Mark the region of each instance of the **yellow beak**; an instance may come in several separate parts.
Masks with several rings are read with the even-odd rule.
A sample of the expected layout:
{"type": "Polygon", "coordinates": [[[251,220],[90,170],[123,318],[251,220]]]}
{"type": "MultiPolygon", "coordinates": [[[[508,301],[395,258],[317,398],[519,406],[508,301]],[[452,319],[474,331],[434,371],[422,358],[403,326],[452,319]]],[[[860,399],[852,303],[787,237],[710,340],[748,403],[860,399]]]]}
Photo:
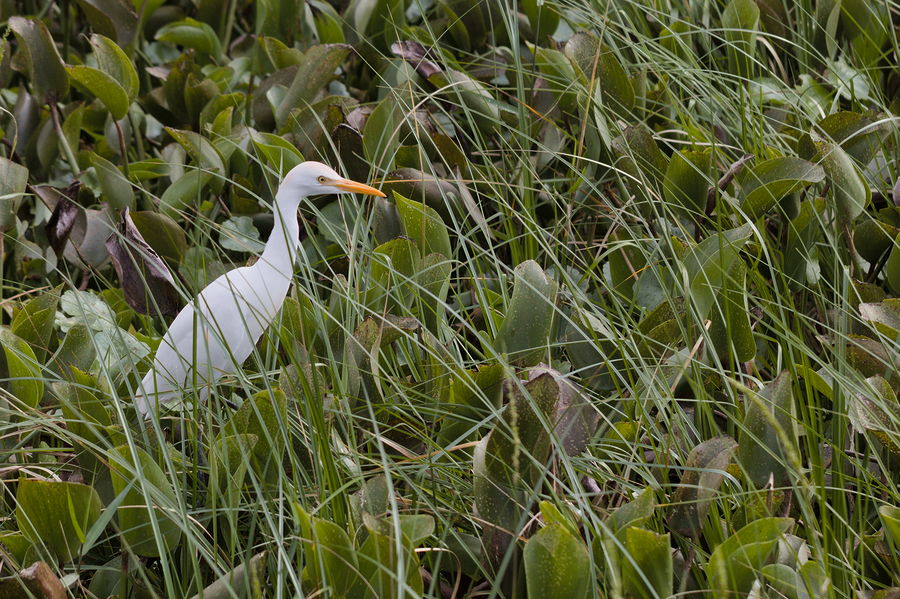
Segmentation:
{"type": "Polygon", "coordinates": [[[331,185],[340,189],[350,192],[381,197],[386,197],[385,193],[368,185],[347,179],[340,179],[330,182],[331,185]]]}

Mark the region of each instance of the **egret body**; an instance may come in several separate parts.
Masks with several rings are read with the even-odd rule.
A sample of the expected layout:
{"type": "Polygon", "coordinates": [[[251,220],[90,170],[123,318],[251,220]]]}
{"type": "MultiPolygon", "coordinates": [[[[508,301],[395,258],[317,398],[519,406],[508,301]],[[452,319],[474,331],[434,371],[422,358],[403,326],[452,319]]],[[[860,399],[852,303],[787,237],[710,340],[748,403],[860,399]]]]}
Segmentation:
{"type": "Polygon", "coordinates": [[[299,244],[299,230],[297,212],[302,201],[311,195],[355,193],[385,197],[384,193],[370,186],[340,177],[332,168],[317,162],[307,161],[293,168],[285,177],[276,194],[274,205],[274,227],[259,260],[252,265],[235,269],[217,278],[200,292],[197,298],[184,307],[171,324],[157,350],[152,368],[142,380],[135,402],[137,410],[146,417],[153,413],[159,404],[180,398],[186,389],[197,386],[205,396],[222,375],[236,372],[251,353],[262,334],[276,316],[287,295],[293,275],[293,266],[299,244]]]}

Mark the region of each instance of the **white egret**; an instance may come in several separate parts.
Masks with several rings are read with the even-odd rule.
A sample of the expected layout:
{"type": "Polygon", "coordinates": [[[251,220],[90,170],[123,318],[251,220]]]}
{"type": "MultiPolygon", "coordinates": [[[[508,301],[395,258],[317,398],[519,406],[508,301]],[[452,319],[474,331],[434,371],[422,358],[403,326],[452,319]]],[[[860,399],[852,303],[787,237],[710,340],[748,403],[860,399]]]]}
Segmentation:
{"type": "Polygon", "coordinates": [[[154,412],[159,404],[177,399],[196,384],[204,397],[219,378],[226,374],[236,372],[251,353],[262,334],[275,317],[287,295],[293,275],[293,266],[299,243],[298,209],[302,201],[311,195],[355,193],[385,197],[384,193],[370,186],[341,177],[333,169],[321,163],[308,161],[293,168],[285,177],[276,193],[274,205],[274,228],[258,261],[252,265],[235,269],[217,278],[177,315],[162,340],[156,353],[153,366],[143,379],[134,401],[138,411],[147,418],[154,412]]]}

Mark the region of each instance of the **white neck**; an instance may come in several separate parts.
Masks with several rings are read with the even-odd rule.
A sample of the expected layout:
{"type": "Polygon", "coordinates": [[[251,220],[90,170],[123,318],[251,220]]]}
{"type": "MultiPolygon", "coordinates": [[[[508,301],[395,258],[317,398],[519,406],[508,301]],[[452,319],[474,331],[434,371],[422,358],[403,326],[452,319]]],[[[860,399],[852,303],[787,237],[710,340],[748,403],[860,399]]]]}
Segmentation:
{"type": "Polygon", "coordinates": [[[274,226],[259,261],[290,279],[293,274],[293,266],[299,245],[299,226],[297,220],[297,212],[298,204],[280,197],[277,193],[274,205],[274,226]]]}

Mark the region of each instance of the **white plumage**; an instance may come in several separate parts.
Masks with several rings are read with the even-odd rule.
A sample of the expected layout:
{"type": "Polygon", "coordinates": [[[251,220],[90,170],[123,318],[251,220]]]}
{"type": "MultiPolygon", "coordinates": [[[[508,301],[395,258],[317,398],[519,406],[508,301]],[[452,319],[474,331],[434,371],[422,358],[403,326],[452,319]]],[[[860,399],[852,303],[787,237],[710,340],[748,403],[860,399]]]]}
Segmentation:
{"type": "Polygon", "coordinates": [[[158,404],[178,400],[186,391],[197,389],[203,399],[212,387],[223,375],[236,372],[251,353],[262,334],[278,313],[288,292],[293,274],[293,265],[299,243],[299,231],[296,214],[301,202],[308,196],[322,194],[359,193],[384,197],[383,193],[367,185],[342,178],[331,168],[321,163],[309,161],[300,164],[287,174],[276,193],[274,210],[275,225],[260,259],[251,266],[237,268],[215,279],[175,317],[157,349],[152,369],[146,374],[134,399],[137,410],[147,418],[154,413],[158,404]]]}

